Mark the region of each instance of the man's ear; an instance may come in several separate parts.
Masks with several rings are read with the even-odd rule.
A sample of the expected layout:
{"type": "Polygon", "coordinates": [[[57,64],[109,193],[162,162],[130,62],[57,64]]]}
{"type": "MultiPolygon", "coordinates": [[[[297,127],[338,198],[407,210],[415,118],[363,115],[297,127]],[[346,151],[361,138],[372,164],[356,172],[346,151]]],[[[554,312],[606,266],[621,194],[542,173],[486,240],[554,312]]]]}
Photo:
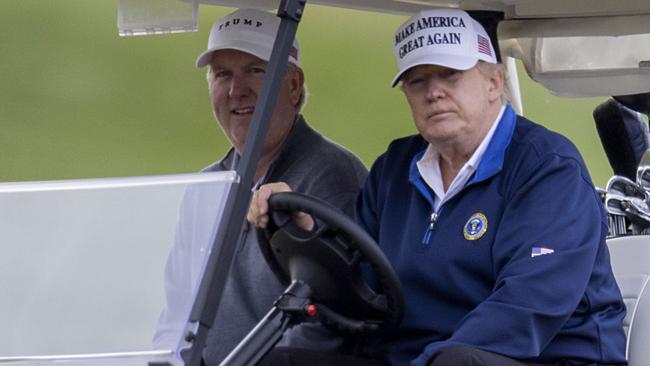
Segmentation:
{"type": "Polygon", "coordinates": [[[500,100],[504,92],[505,82],[505,75],[503,69],[499,67],[496,67],[491,74],[489,81],[489,88],[488,90],[489,100],[492,101],[500,100]]]}
{"type": "Polygon", "coordinates": [[[303,70],[297,67],[292,67],[294,68],[290,72],[289,78],[290,94],[291,101],[293,105],[297,105],[301,98],[303,92],[304,78],[303,70]]]}

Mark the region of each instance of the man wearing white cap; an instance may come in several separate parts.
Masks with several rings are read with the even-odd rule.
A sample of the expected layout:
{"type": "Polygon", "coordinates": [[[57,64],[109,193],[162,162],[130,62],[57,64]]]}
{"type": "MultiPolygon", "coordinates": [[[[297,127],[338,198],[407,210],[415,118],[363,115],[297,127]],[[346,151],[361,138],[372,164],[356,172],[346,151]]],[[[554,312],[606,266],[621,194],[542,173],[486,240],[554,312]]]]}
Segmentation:
{"type": "MultiPolygon", "coordinates": [[[[461,9],[440,9],[420,12],[404,23],[395,34],[394,49],[399,71],[391,84],[400,86],[411,108],[418,135],[395,140],[375,162],[357,204],[356,221],[372,235],[392,263],[401,280],[405,296],[405,316],[399,330],[389,338],[387,357],[392,365],[603,365],[624,364],[625,338],[621,324],[626,310],[612,272],[605,240],[607,225],[602,207],[583,161],[575,147],[565,138],[515,114],[504,96],[504,71],[497,62],[496,53],[484,28],[461,9]]],[[[263,225],[267,221],[265,200],[258,200],[269,191],[287,190],[285,185],[263,186],[248,218],[263,225]]],[[[303,216],[303,227],[311,226],[310,218],[303,216]]]]}
{"type": "MultiPolygon", "coordinates": [[[[289,64],[278,94],[276,104],[254,178],[256,186],[266,182],[287,181],[298,191],[319,197],[352,214],[355,199],[367,175],[367,169],[353,154],[322,136],[307,125],[300,112],[305,102],[304,76],[300,64],[300,47],[295,40],[289,58],[289,64]]],[[[210,32],[207,49],[197,57],[196,66],[202,67],[208,66],[207,76],[213,114],[233,146],[224,158],[207,167],[204,171],[218,171],[235,169],[244,145],[280,21],[274,14],[257,10],[241,9],[218,20],[210,32]]],[[[273,273],[267,266],[257,243],[257,232],[245,225],[214,324],[208,336],[204,359],[205,365],[218,365],[271,308],[284,289],[273,273]]],[[[179,331],[185,325],[198,275],[202,258],[188,259],[193,256],[204,256],[195,249],[206,244],[197,242],[195,235],[186,233],[174,246],[167,262],[166,275],[167,308],[162,313],[154,342],[158,348],[175,346],[180,336],[179,331]]],[[[184,205],[188,210],[195,206],[196,197],[186,197],[184,205]]],[[[309,333],[309,329],[301,328],[301,333],[293,336],[308,338],[316,335],[309,333]]],[[[178,232],[193,231],[183,226],[178,232]]],[[[210,204],[209,197],[203,197],[206,204],[210,204]]],[[[327,340],[319,339],[322,347],[327,340]]]]}

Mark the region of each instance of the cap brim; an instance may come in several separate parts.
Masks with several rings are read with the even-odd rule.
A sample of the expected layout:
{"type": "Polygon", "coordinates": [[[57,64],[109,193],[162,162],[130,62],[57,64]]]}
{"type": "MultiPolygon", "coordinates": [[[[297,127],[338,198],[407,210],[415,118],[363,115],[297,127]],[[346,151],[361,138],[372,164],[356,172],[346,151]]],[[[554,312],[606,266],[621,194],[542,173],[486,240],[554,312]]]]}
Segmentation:
{"type": "Polygon", "coordinates": [[[403,74],[415,66],[426,65],[436,65],[458,70],[467,70],[475,66],[479,62],[478,58],[457,55],[445,54],[438,54],[434,55],[426,54],[414,59],[410,62],[402,67],[393,80],[390,87],[395,87],[400,80],[403,74]]]}
{"type": "Polygon", "coordinates": [[[196,67],[200,68],[204,67],[210,62],[211,54],[218,49],[209,49],[200,54],[196,60],[196,67]]]}

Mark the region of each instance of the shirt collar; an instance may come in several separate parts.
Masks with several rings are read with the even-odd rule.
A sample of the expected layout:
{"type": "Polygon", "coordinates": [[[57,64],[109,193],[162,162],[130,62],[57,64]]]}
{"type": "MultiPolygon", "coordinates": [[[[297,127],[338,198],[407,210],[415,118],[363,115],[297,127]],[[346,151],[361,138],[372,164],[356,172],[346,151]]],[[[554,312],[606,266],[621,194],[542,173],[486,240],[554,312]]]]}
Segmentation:
{"type": "Polygon", "coordinates": [[[503,166],[505,156],[505,152],[511,141],[514,131],[516,123],[516,113],[508,103],[503,111],[499,124],[495,130],[493,135],[486,148],[473,177],[468,183],[469,184],[483,181],[495,175],[500,172],[503,166]]]}
{"type": "MultiPolygon", "coordinates": [[[[463,168],[470,168],[474,173],[470,180],[464,182],[463,186],[485,180],[496,174],[501,170],[506,150],[509,144],[513,134],[516,120],[516,115],[510,105],[506,104],[501,109],[495,121],[477,149],[472,155],[463,168]]],[[[411,161],[409,172],[409,180],[415,184],[421,178],[433,190],[430,177],[434,174],[440,175],[439,167],[437,162],[438,154],[429,147],[415,155],[411,161]],[[420,161],[425,165],[424,169],[419,169],[420,161]],[[437,174],[434,170],[434,161],[437,168],[437,174]]],[[[426,197],[430,200],[433,197],[426,197]]],[[[424,191],[423,187],[419,190],[424,191]]]]}
{"type": "Polygon", "coordinates": [[[473,153],[470,158],[462,167],[454,178],[446,191],[445,191],[439,163],[440,154],[429,144],[420,160],[416,164],[421,177],[433,192],[437,199],[434,200],[434,209],[436,209],[445,202],[460,192],[476,170],[479,165],[505,110],[505,106],[502,106],[497,116],[491,125],[489,130],[473,153]]]}
{"type": "Polygon", "coordinates": [[[497,117],[486,135],[470,158],[466,163],[472,170],[476,170],[480,164],[484,156],[488,146],[492,139],[497,128],[500,123],[506,107],[504,104],[501,108],[497,117]]]}

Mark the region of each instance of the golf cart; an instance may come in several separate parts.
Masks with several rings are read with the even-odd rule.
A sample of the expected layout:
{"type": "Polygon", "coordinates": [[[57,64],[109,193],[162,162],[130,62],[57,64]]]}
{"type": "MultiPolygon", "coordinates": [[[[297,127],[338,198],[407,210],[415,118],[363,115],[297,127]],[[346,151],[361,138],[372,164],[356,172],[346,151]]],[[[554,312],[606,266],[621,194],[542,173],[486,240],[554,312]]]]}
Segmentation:
{"type": "MultiPolygon", "coordinates": [[[[16,328],[25,330],[14,343],[31,343],[41,328],[25,329],[24,319],[36,318],[38,306],[56,309],[58,297],[70,299],[90,298],[104,306],[97,308],[103,310],[133,308],[133,302],[114,307],[115,300],[98,297],[97,292],[111,292],[128,288],[131,274],[144,271],[139,262],[127,268],[128,259],[151,258],[151,263],[164,261],[164,252],[154,257],[150,249],[138,245],[144,236],[152,243],[173,241],[176,215],[184,194],[190,190],[198,190],[218,200],[201,228],[203,261],[198,263],[196,296],[186,326],[179,335],[179,345],[174,349],[155,351],[121,352],[129,349],[68,349],[66,355],[28,351],[18,354],[12,347],[0,363],[19,364],[75,363],[80,364],[198,364],[205,337],[218,305],[233,253],[235,240],[249,200],[253,168],[259,155],[260,140],[266,132],[265,122],[274,103],[273,92],[287,58],[288,48],[304,9],[304,1],[214,1],[214,4],[279,9],[283,22],[269,68],[262,98],[258,102],[248,143],[238,170],[224,174],[63,182],[7,184],[0,187],[4,207],[25,207],[24,213],[14,209],[6,218],[7,229],[24,227],[26,221],[39,230],[21,248],[27,248],[22,261],[7,263],[3,268],[17,268],[33,264],[40,253],[43,267],[54,254],[45,252],[34,244],[63,243],[81,253],[89,249],[94,264],[77,272],[54,272],[50,266],[46,273],[65,273],[70,283],[110,265],[103,260],[118,252],[127,254],[118,260],[118,271],[125,274],[119,285],[91,280],[79,287],[93,294],[67,293],[58,289],[50,293],[46,303],[34,300],[31,308],[22,288],[24,282],[44,281],[38,273],[10,284],[8,300],[17,302],[16,308],[25,308],[25,315],[17,318],[16,328]],[[125,205],[114,209],[114,221],[102,215],[100,224],[86,220],[83,214],[74,221],[78,226],[98,229],[96,237],[73,237],[78,230],[66,230],[49,217],[38,220],[39,207],[71,207],[67,203],[100,202],[100,207],[125,205]],[[131,240],[113,237],[108,244],[103,238],[112,233],[99,230],[111,226],[111,231],[135,234],[131,240]],[[153,217],[147,207],[157,207],[161,217],[141,223],[143,217],[153,217]],[[140,221],[137,229],[118,226],[140,221]],[[170,205],[164,210],[160,209],[162,200],[170,205]],[[152,238],[148,236],[152,231],[163,236],[152,238]],[[53,233],[59,233],[61,241],[55,241],[53,233]],[[143,251],[134,254],[133,247],[143,251]],[[77,195],[87,196],[81,201],[77,195]]],[[[555,94],[566,96],[621,96],[638,95],[650,91],[650,53],[638,45],[648,44],[650,32],[650,5],[640,1],[615,4],[604,1],[559,2],[507,1],[451,1],[445,2],[400,0],[321,1],[313,3],[374,11],[408,14],[427,7],[459,5],[493,23],[492,34],[498,38],[503,60],[508,66],[513,105],[522,114],[523,108],[518,92],[516,68],[513,58],[520,59],[529,75],[555,94]],[[603,55],[601,50],[612,48],[612,52],[603,55]]],[[[644,236],[628,234],[628,224],[621,217],[628,219],[630,208],[606,195],[627,193],[626,188],[612,191],[621,185],[613,184],[605,192],[605,202],[618,203],[618,228],[610,242],[615,270],[628,303],[628,356],[631,364],[643,363],[645,346],[635,344],[644,339],[645,317],[643,292],[648,278],[648,267],[644,236]]],[[[144,11],[153,2],[121,1],[120,29],[123,34],[170,33],[194,28],[192,21],[198,8],[196,3],[185,1],[169,9],[190,8],[190,22],[162,21],[138,18],[139,14],[162,14],[160,9],[144,11]]],[[[271,329],[270,341],[244,348],[246,357],[239,364],[255,363],[250,357],[260,356],[282,332],[271,329]]],[[[73,332],[83,338],[102,329],[91,323],[73,332]]],[[[90,319],[105,317],[113,322],[124,318],[125,312],[117,311],[114,318],[95,310],[90,319]]],[[[70,269],[70,264],[89,263],[64,257],[55,269],[70,269]]],[[[382,318],[389,325],[400,317],[398,307],[382,318]]],[[[73,212],[108,212],[91,205],[86,210],[74,206],[73,212]]],[[[311,295],[292,288],[290,294],[297,294],[311,305],[311,295]]],[[[10,240],[25,240],[23,232],[15,232],[10,240]]],[[[400,292],[392,286],[383,290],[386,295],[400,292]]],[[[38,293],[52,284],[45,283],[32,291],[38,293]]],[[[629,110],[638,106],[620,98],[629,110]]],[[[142,317],[134,314],[128,321],[137,322],[142,317]]],[[[376,255],[359,250],[370,260],[376,255]]],[[[389,297],[397,305],[399,296],[394,294],[389,297]]],[[[68,320],[71,326],[77,324],[76,317],[68,320]]],[[[99,277],[110,277],[111,269],[99,277]]],[[[86,304],[82,309],[94,309],[86,304]]],[[[42,343],[54,343],[54,338],[42,343]]]]}

